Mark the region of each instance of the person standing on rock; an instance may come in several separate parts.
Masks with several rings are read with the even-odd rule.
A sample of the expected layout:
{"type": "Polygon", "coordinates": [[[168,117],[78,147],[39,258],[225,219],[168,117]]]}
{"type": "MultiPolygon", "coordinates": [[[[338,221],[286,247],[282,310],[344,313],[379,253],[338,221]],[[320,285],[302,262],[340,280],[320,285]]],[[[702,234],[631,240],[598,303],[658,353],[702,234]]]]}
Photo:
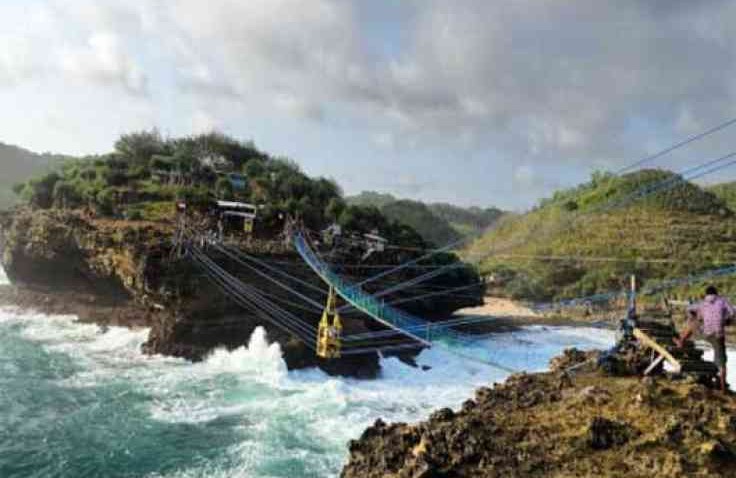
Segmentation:
{"type": "Polygon", "coordinates": [[[726,381],[727,371],[726,367],[727,359],[725,340],[725,328],[733,318],[736,312],[731,304],[724,298],[718,295],[717,289],[713,286],[708,286],[703,301],[687,308],[691,320],[679,338],[675,339],[677,346],[682,348],[686,340],[690,338],[702,321],[702,328],[705,338],[711,345],[714,351],[714,362],[718,368],[721,388],[724,392],[728,390],[728,385],[726,381]]]}

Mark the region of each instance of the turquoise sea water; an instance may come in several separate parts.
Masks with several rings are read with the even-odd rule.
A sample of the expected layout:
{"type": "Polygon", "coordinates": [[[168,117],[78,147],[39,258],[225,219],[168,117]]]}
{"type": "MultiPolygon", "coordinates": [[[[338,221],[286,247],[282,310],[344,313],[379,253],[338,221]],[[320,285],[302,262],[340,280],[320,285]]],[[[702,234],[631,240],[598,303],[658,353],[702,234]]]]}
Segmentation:
{"type": "MultiPolygon", "coordinates": [[[[433,367],[428,372],[412,368],[392,359],[383,360],[383,378],[371,382],[328,377],[317,370],[287,372],[278,345],[269,344],[264,330],[257,330],[248,345],[231,352],[217,351],[203,363],[192,364],[177,359],[143,356],[138,352],[149,331],[112,328],[103,333],[97,326],[76,323],[74,317],[50,317],[12,308],[0,308],[0,477],[337,477],[347,455],[347,443],[380,417],[387,421],[418,421],[442,406],[458,407],[480,386],[502,380],[506,373],[436,350],[422,352],[418,363],[433,367]]],[[[598,329],[533,328],[487,341],[484,346],[497,348],[507,363],[541,370],[549,358],[568,346],[601,348],[609,345],[613,334],[598,329]]]]}

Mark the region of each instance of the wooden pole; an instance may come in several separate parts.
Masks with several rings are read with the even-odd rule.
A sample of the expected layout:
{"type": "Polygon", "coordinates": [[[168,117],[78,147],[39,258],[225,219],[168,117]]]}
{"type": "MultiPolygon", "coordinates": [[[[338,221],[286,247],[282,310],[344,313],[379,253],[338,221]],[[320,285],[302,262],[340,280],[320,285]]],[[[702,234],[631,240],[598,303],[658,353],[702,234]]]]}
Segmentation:
{"type": "Polygon", "coordinates": [[[633,273],[630,278],[630,298],[629,311],[631,315],[636,315],[636,311],[637,305],[636,300],[637,284],[636,277],[633,273]]]}

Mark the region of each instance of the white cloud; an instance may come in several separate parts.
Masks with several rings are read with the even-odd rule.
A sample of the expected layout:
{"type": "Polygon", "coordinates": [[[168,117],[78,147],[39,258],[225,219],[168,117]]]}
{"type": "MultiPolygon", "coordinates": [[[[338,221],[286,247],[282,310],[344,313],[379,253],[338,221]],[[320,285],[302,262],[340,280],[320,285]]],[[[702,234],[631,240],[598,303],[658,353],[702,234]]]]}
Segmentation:
{"type": "Polygon", "coordinates": [[[34,61],[31,55],[31,47],[28,41],[22,38],[9,36],[0,36],[0,85],[4,84],[13,84],[30,77],[35,69],[34,61]]]}
{"type": "Polygon", "coordinates": [[[391,191],[396,191],[403,195],[415,196],[419,195],[434,185],[431,181],[426,181],[414,174],[402,174],[397,177],[387,180],[386,183],[391,191]]]}
{"type": "Polygon", "coordinates": [[[396,140],[395,135],[389,132],[384,132],[380,133],[377,133],[372,136],[372,142],[378,147],[382,149],[391,150],[395,148],[396,144],[396,140]]]}
{"type": "Polygon", "coordinates": [[[147,79],[142,69],[126,51],[120,39],[113,32],[97,32],[90,36],[86,45],[82,47],[63,49],[59,55],[59,60],[61,71],[74,78],[121,85],[129,92],[141,95],[146,93],[147,79]]]}
{"type": "MultiPolygon", "coordinates": [[[[249,135],[256,124],[274,141],[289,124],[291,136],[305,130],[322,136],[289,143],[295,152],[326,140],[313,150],[335,162],[352,153],[346,144],[363,156],[381,149],[379,161],[396,163],[410,155],[437,158],[431,170],[438,173],[445,164],[462,160],[465,167],[451,171],[486,189],[489,179],[507,187],[510,178],[483,178],[491,161],[521,161],[525,166],[513,173],[517,185],[524,181],[526,167],[579,177],[586,168],[606,166],[613,168],[732,116],[736,99],[736,43],[736,3],[727,1],[613,2],[520,0],[515,2],[457,1],[361,2],[357,0],[135,0],[39,0],[32,16],[19,6],[0,8],[0,86],[27,92],[30,80],[61,95],[73,93],[99,102],[99,115],[129,114],[114,120],[125,126],[158,121],[160,128],[185,133],[219,127],[249,135]],[[126,105],[132,95],[147,105],[143,120],[126,105]],[[317,129],[302,128],[307,120],[317,129]]],[[[92,111],[55,111],[57,115],[82,126],[92,111]]],[[[18,104],[33,103],[33,98],[12,97],[18,104]]],[[[421,190],[396,183],[397,188],[421,190]]],[[[408,165],[397,176],[411,171],[408,165]]]]}
{"type": "Polygon", "coordinates": [[[319,104],[304,98],[297,97],[291,94],[281,93],[274,96],[274,106],[289,116],[298,118],[309,119],[319,121],[323,119],[323,112],[319,104]]]}
{"type": "Polygon", "coordinates": [[[196,134],[203,133],[209,133],[218,130],[223,126],[208,112],[201,110],[196,110],[192,116],[191,121],[191,131],[196,134]]]}
{"type": "Polygon", "coordinates": [[[533,185],[537,179],[536,173],[532,166],[528,164],[523,164],[515,167],[513,171],[513,180],[515,185],[523,187],[529,187],[533,185]]]}
{"type": "MultiPolygon", "coordinates": [[[[441,141],[444,134],[486,139],[477,143],[479,148],[502,144],[510,155],[534,154],[568,160],[595,160],[625,156],[638,150],[622,140],[621,134],[629,118],[642,116],[669,129],[689,130],[726,116],[736,99],[736,89],[729,80],[735,65],[723,59],[733,57],[733,45],[723,40],[732,37],[736,8],[726,1],[709,2],[708,6],[683,1],[666,8],[632,1],[592,6],[584,0],[568,2],[484,2],[471,0],[448,3],[432,0],[407,4],[408,16],[389,35],[403,38],[388,55],[375,55],[375,45],[385,33],[382,27],[361,22],[360,9],[391,9],[386,5],[330,0],[224,0],[209,2],[190,0],[124,2],[119,0],[105,2],[52,0],[58,29],[75,23],[84,41],[70,42],[61,55],[61,70],[72,77],[123,86],[130,94],[147,92],[150,64],[162,69],[183,90],[200,98],[238,98],[248,105],[273,106],[289,117],[320,120],[336,109],[355,117],[369,117],[401,131],[402,140],[423,143],[441,141]],[[145,63],[141,57],[149,48],[158,54],[145,63]]],[[[26,74],[28,61],[6,51],[0,58],[6,80],[26,74]]]]}

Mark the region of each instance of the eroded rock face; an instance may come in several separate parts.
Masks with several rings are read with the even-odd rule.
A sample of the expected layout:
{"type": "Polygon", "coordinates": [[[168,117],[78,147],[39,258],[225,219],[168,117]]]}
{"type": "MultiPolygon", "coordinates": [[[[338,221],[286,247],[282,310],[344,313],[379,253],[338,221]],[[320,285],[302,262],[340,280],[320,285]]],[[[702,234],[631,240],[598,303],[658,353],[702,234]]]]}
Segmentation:
{"type": "MultiPolygon", "coordinates": [[[[564,380],[559,372],[513,375],[504,384],[479,389],[474,399],[466,402],[459,411],[441,410],[431,415],[427,421],[416,424],[386,424],[379,420],[358,439],[350,443],[350,458],[342,473],[343,478],[398,477],[539,477],[638,476],[670,478],[695,476],[736,477],[736,431],[731,424],[736,412],[736,399],[693,383],[660,380],[644,384],[636,377],[611,377],[584,367],[564,380]],[[634,397],[646,392],[651,400],[637,401],[634,397]]],[[[575,363],[585,359],[585,354],[574,351],[555,361],[557,365],[575,363]]]]}
{"type": "MultiPolygon", "coordinates": [[[[292,369],[318,366],[329,373],[365,378],[374,378],[381,371],[376,353],[330,361],[320,360],[298,340],[254,314],[241,308],[225,296],[189,261],[172,258],[169,238],[173,235],[173,225],[140,222],[95,220],[73,212],[23,209],[10,213],[0,213],[0,246],[3,268],[16,287],[0,291],[0,300],[49,313],[76,314],[80,320],[110,325],[151,327],[151,332],[143,352],[182,357],[196,361],[205,358],[213,349],[223,347],[232,349],[245,345],[256,327],[262,326],[267,329],[268,338],[281,344],[287,366],[292,369]]],[[[283,292],[258,276],[238,271],[239,278],[276,297],[285,297],[283,292]]],[[[260,251],[264,258],[300,262],[298,256],[280,251],[260,251]]],[[[366,331],[362,320],[353,320],[348,317],[345,324],[358,332],[366,331]]],[[[320,314],[312,312],[308,318],[302,308],[291,311],[316,324],[320,314]]],[[[305,279],[317,282],[301,267],[305,279]]]]}
{"type": "Polygon", "coordinates": [[[154,308],[156,291],[159,287],[159,272],[164,249],[162,245],[168,237],[166,230],[145,223],[129,228],[118,228],[115,223],[104,223],[97,227],[80,215],[55,211],[41,211],[27,209],[0,215],[0,250],[3,267],[7,275],[18,288],[11,293],[19,303],[53,313],[77,313],[80,319],[120,325],[149,325],[160,309],[154,308]]]}
{"type": "MultiPolygon", "coordinates": [[[[90,217],[79,211],[25,209],[0,213],[0,250],[3,267],[17,289],[0,291],[0,300],[9,301],[50,313],[66,313],[78,315],[80,320],[112,325],[151,327],[150,338],[144,346],[144,352],[201,360],[216,347],[235,348],[245,345],[256,327],[263,326],[267,331],[269,339],[280,343],[289,368],[319,367],[329,373],[367,378],[376,377],[380,370],[378,354],[373,353],[328,361],[320,360],[299,341],[253,311],[244,310],[227,297],[196,268],[192,261],[172,256],[170,239],[174,234],[174,224],[110,220],[90,217]]],[[[244,267],[239,267],[226,257],[211,251],[211,258],[245,283],[255,286],[302,320],[316,325],[322,312],[298,307],[292,295],[244,267]]],[[[260,259],[280,264],[288,273],[314,285],[325,287],[296,254],[280,242],[264,240],[247,245],[247,252],[260,259]]],[[[444,319],[460,308],[477,304],[478,299],[467,295],[406,303],[407,310],[417,315],[444,319]]],[[[346,313],[343,319],[346,334],[360,333],[381,328],[363,315],[346,313]]],[[[325,298],[309,288],[294,287],[320,304],[325,298]]],[[[411,364],[412,354],[404,351],[399,357],[411,364]]],[[[361,270],[347,271],[360,280],[361,270]]],[[[407,280],[398,274],[395,281],[407,280]]],[[[347,262],[358,262],[354,257],[347,262]]]]}

